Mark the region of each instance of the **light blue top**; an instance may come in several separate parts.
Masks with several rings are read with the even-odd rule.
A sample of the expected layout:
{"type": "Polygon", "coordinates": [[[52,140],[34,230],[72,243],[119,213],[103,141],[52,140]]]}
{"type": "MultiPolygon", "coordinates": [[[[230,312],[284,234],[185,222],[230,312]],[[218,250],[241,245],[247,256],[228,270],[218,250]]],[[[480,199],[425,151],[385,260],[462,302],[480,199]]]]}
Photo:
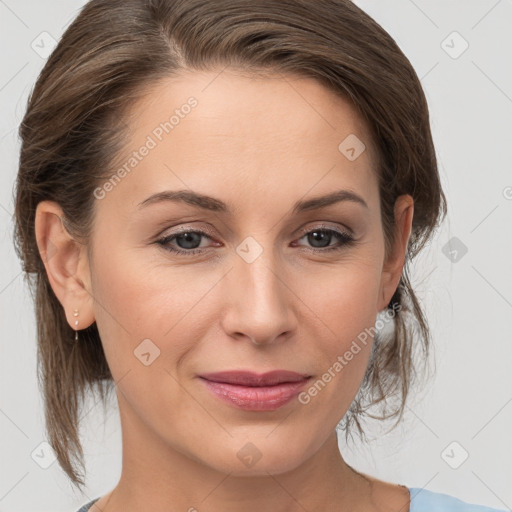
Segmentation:
{"type": "MultiPolygon", "coordinates": [[[[474,504],[470,504],[452,496],[420,488],[411,487],[409,489],[411,500],[410,508],[408,512],[508,512],[504,509],[496,509],[474,504]]],[[[82,507],[78,512],[88,512],[90,508],[100,498],[97,498],[82,507]]]]}
{"type": "Polygon", "coordinates": [[[505,512],[505,510],[492,508],[474,504],[470,504],[455,497],[445,494],[432,491],[426,489],[411,487],[409,490],[411,498],[411,503],[409,512],[505,512]]]}

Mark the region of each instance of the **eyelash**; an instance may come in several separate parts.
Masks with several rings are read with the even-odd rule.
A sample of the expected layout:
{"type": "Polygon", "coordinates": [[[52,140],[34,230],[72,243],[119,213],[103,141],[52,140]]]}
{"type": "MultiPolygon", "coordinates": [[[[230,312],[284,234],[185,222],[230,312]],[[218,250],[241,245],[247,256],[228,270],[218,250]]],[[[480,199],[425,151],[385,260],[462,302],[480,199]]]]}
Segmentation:
{"type": "MultiPolygon", "coordinates": [[[[303,231],[299,239],[313,232],[332,233],[339,238],[341,245],[329,246],[325,248],[318,249],[314,248],[308,249],[314,253],[324,253],[343,249],[354,244],[355,240],[349,233],[328,228],[322,227],[318,227],[305,231],[303,231]]],[[[173,253],[181,255],[193,255],[201,253],[206,250],[198,248],[187,250],[173,248],[168,245],[170,241],[183,234],[195,233],[211,239],[211,237],[206,233],[200,230],[185,229],[183,230],[166,236],[156,241],[156,243],[162,246],[166,250],[173,253]]]]}

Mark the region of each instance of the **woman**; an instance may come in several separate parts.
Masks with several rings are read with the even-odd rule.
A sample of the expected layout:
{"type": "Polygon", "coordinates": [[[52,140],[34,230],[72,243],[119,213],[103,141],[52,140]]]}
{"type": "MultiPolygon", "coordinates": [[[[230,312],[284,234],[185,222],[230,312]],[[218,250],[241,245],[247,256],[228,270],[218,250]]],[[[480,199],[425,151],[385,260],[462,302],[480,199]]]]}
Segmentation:
{"type": "Polygon", "coordinates": [[[300,511],[350,510],[354,511],[489,510],[442,494],[380,480],[350,468],[337,448],[337,429],[364,434],[360,422],[369,408],[384,405],[382,417],[401,419],[415,367],[414,350],[427,357],[431,332],[407,276],[407,265],[429,241],[447,209],[438,174],[426,100],[412,66],[389,35],[358,7],[344,0],[228,0],[94,0],[88,3],[61,39],[37,81],[20,130],[22,142],[16,200],[17,246],[27,273],[35,276],[39,356],[49,440],[62,467],[76,486],[84,486],[78,416],[87,387],[103,397],[115,388],[120,411],[123,442],[122,476],[111,493],[88,502],[80,511],[300,511]]]}

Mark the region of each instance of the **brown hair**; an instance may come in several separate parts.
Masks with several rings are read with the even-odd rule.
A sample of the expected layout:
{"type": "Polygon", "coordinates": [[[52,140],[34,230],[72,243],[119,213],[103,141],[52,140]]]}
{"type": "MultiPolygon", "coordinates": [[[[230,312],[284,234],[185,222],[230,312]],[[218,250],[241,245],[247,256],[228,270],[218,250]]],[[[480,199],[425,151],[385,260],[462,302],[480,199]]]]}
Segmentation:
{"type": "Polygon", "coordinates": [[[94,188],[111,174],[112,163],[126,139],[126,120],[122,117],[132,103],[146,93],[149,86],[182,70],[217,70],[227,66],[251,72],[264,71],[295,74],[316,79],[337,94],[349,99],[368,125],[376,152],[383,227],[388,255],[393,237],[395,199],[402,194],[410,194],[414,200],[413,227],[401,281],[388,307],[396,313],[391,334],[376,336],[370,360],[359,392],[342,422],[347,433],[352,422],[364,437],[359,419],[369,407],[396,397],[399,401],[392,412],[378,417],[402,417],[408,392],[416,374],[413,348],[420,347],[424,361],[429,352],[430,330],[409,280],[407,265],[422,249],[446,214],[446,199],[442,191],[429,122],[429,113],[422,86],[411,64],[388,33],[368,15],[348,0],[90,0],[68,28],[43,68],[28,101],[27,110],[20,127],[21,149],[15,201],[15,244],[35,300],[38,344],[38,374],[43,393],[48,438],[64,471],[78,488],[85,484],[76,464],[84,465],[79,433],[79,417],[86,389],[98,392],[105,405],[106,392],[115,387],[106,361],[96,323],[81,332],[81,343],[73,344],[74,331],[67,323],[63,308],[51,288],[35,239],[34,220],[38,202],[51,199],[62,207],[66,227],[76,240],[86,244],[94,215],[94,188]]]}

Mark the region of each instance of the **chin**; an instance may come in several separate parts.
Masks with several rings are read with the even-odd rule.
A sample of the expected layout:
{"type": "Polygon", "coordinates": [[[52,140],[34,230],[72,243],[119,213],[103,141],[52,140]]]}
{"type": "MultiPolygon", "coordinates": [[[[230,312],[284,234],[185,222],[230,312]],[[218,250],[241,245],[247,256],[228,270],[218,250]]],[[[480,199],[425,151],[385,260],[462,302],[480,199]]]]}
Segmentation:
{"type": "Polygon", "coordinates": [[[240,477],[253,477],[258,476],[267,477],[271,474],[275,475],[285,473],[293,470],[307,460],[308,456],[305,452],[304,444],[295,439],[292,444],[276,434],[274,439],[269,438],[264,436],[258,437],[244,436],[244,440],[230,439],[230,444],[223,449],[209,450],[207,460],[203,457],[203,463],[222,473],[229,473],[233,476],[240,477]]]}

